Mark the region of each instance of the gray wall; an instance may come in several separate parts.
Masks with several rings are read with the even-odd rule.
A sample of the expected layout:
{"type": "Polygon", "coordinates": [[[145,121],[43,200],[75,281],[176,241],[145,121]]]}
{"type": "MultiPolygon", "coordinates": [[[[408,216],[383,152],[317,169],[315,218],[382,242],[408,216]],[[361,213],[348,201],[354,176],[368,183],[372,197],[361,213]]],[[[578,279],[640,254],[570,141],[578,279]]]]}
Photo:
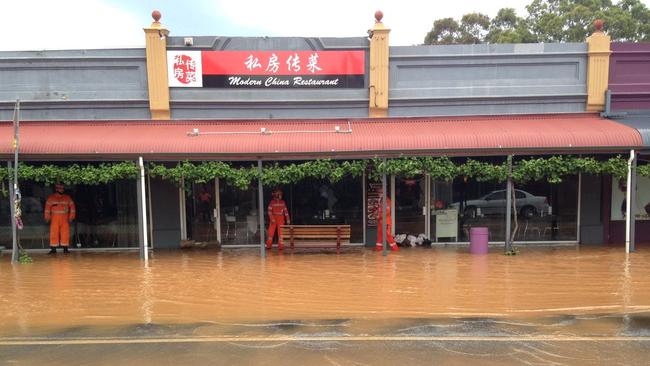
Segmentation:
{"type": "Polygon", "coordinates": [[[580,241],[583,244],[597,244],[601,245],[604,243],[603,232],[603,228],[601,214],[602,210],[601,206],[602,192],[602,177],[598,176],[583,174],[582,179],[581,206],[580,212],[581,218],[580,241]]]}
{"type": "Polygon", "coordinates": [[[587,45],[582,43],[560,44],[503,44],[390,47],[390,71],[389,116],[418,116],[541,113],[574,112],[584,112],[586,103],[587,45]]]}
{"type": "MultiPolygon", "coordinates": [[[[183,88],[170,88],[170,94],[172,119],[227,119],[250,118],[278,119],[291,118],[362,118],[368,116],[368,98],[367,85],[368,81],[366,76],[366,87],[357,89],[273,89],[269,90],[249,89],[183,88]]],[[[363,37],[345,38],[313,38],[291,37],[274,38],[264,37],[193,37],[194,45],[188,48],[183,45],[183,37],[169,37],[168,50],[254,50],[258,51],[277,50],[341,50],[368,49],[368,39],[363,37]]],[[[368,59],[366,59],[366,69],[368,69],[368,59]]]]}
{"type": "MultiPolygon", "coordinates": [[[[587,46],[582,43],[563,44],[523,44],[390,47],[390,116],[418,116],[582,112],[586,103],[587,46]]],[[[79,50],[0,52],[0,120],[11,120],[14,99],[22,99],[22,120],[93,119],[149,119],[145,49],[111,49],[106,50],[79,50]]],[[[249,89],[171,88],[171,112],[174,119],[299,118],[362,118],[368,115],[367,76],[366,87],[357,89],[279,89],[267,90],[249,89]]],[[[168,49],[217,50],[331,50],[368,49],[368,39],[364,37],[343,38],[261,37],[207,37],[194,37],[194,47],[184,47],[182,37],[169,37],[168,49]]]]}
{"type": "Polygon", "coordinates": [[[13,115],[14,102],[18,97],[21,101],[21,120],[94,119],[150,119],[148,99],[145,49],[109,49],[102,50],[27,51],[11,52],[0,52],[0,120],[10,120],[13,115]]]}

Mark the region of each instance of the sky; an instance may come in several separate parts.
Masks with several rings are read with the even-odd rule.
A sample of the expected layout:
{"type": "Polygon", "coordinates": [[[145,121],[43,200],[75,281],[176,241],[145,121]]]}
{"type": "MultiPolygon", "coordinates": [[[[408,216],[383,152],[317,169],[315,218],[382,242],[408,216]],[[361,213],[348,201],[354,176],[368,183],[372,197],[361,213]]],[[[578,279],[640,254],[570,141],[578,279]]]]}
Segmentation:
{"type": "MultiPolygon", "coordinates": [[[[145,46],[143,29],[152,23],[151,13],[155,8],[162,13],[161,23],[170,31],[170,36],[311,36],[352,37],[365,36],[374,23],[374,12],[381,9],[384,13],[383,24],[391,29],[390,44],[394,46],[421,44],[426,34],[432,27],[434,20],[447,17],[459,19],[466,13],[481,12],[493,18],[501,7],[513,7],[521,17],[526,14],[525,8],[532,0],[276,0],[58,0],[0,0],[0,50],[89,49],[145,46]]],[[[650,0],[642,0],[648,5],[650,0]]]]}

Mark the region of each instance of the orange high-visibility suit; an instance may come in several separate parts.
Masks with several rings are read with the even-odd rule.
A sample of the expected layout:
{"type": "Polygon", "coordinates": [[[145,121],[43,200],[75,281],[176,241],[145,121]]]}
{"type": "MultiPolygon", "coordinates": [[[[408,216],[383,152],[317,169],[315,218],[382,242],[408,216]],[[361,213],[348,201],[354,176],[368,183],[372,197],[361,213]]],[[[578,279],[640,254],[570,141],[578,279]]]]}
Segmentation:
{"type": "Polygon", "coordinates": [[[267,233],[266,249],[271,249],[273,241],[274,236],[277,231],[278,235],[278,249],[283,249],[283,243],[280,238],[279,232],[280,226],[286,223],[290,223],[290,219],[288,211],[286,204],[284,200],[277,198],[271,200],[268,206],[268,213],[270,224],[267,233]]]}
{"type": "Polygon", "coordinates": [[[74,202],[69,195],[57,192],[50,195],[47,200],[45,206],[44,217],[47,222],[51,221],[50,228],[50,247],[56,247],[60,246],[69,247],[70,229],[69,223],[76,218],[76,210],[74,202]]]}
{"type": "MultiPolygon", "coordinates": [[[[391,250],[395,251],[400,250],[396,243],[391,233],[392,220],[391,215],[391,203],[390,199],[386,196],[386,240],[390,246],[391,250]]],[[[381,208],[381,197],[378,202],[377,215],[377,233],[376,250],[383,250],[383,237],[382,233],[383,219],[383,214],[381,208]]]]}

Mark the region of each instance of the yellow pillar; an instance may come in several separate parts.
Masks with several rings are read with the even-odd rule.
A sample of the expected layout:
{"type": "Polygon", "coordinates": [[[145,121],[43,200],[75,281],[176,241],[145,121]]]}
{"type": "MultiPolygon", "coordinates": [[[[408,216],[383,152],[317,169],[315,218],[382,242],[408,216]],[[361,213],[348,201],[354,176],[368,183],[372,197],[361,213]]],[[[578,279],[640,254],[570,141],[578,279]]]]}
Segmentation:
{"type": "Polygon", "coordinates": [[[587,107],[587,111],[603,111],[605,104],[605,93],[608,87],[610,48],[611,38],[602,32],[603,20],[596,20],[594,23],[595,29],[594,33],[586,39],[588,46],[588,63],[587,86],[588,92],[587,107]]]}
{"type": "Polygon", "coordinates": [[[166,120],[170,119],[169,92],[167,68],[166,42],[169,31],[161,25],[160,21],[161,15],[159,11],[155,10],[151,13],[154,20],[150,27],[144,29],[146,41],[146,51],[148,86],[149,100],[151,115],[151,119],[158,120],[166,120]]]}
{"type": "Polygon", "coordinates": [[[389,35],[390,29],[386,28],[381,21],[383,14],[380,10],[375,13],[376,21],[374,26],[370,31],[371,38],[370,43],[369,87],[369,117],[373,118],[378,117],[388,117],[388,111],[389,72],[389,35]]]}

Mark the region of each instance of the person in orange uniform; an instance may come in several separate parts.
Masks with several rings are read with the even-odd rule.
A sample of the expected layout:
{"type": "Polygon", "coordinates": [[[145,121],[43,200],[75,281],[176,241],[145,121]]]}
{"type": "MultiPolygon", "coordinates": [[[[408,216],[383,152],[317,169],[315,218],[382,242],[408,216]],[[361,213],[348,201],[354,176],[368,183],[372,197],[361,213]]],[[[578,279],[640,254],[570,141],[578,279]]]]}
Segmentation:
{"type": "Polygon", "coordinates": [[[280,225],[290,224],[290,219],[287,207],[285,202],[282,198],[282,192],[279,188],[274,190],[272,194],[273,198],[269,204],[267,209],[270,224],[267,233],[266,249],[271,249],[275,233],[277,232],[278,236],[278,250],[283,250],[283,244],[279,234],[280,225]]]}
{"type": "MultiPolygon", "coordinates": [[[[399,251],[399,248],[396,243],[394,238],[391,233],[392,220],[391,217],[391,202],[390,198],[386,195],[386,239],[392,251],[399,251]]],[[[377,233],[376,250],[379,251],[383,250],[383,237],[382,233],[383,219],[383,214],[381,208],[381,198],[383,193],[381,187],[378,192],[379,194],[379,199],[377,203],[377,233]]]]}
{"type": "Polygon", "coordinates": [[[70,228],[69,223],[76,218],[76,210],[75,205],[71,197],[64,193],[64,185],[58,182],[55,186],[55,192],[48,197],[45,205],[44,216],[46,222],[50,222],[50,250],[49,254],[55,254],[57,246],[62,246],[64,253],[68,253],[70,233],[70,228]]]}

